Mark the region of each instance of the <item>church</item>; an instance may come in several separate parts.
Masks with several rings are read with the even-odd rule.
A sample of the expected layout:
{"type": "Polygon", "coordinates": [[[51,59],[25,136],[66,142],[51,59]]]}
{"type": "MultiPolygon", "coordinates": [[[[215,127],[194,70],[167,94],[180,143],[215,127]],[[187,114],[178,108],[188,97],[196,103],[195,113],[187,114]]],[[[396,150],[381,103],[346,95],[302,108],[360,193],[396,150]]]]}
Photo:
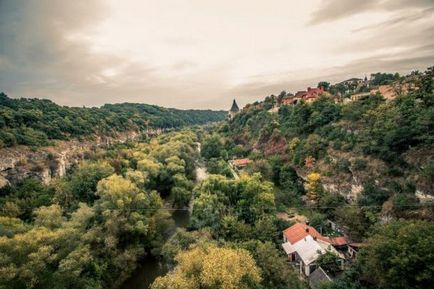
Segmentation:
{"type": "Polygon", "coordinates": [[[228,113],[228,118],[229,120],[233,119],[238,112],[239,112],[239,108],[237,104],[235,99],[234,98],[232,106],[228,113]]]}

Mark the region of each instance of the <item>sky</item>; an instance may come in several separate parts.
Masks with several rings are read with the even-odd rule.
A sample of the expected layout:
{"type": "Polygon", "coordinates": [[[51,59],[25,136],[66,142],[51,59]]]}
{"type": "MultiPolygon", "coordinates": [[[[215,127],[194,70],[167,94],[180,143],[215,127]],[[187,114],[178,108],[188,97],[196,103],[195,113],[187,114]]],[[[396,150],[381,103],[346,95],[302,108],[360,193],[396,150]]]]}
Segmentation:
{"type": "Polygon", "coordinates": [[[406,73],[416,69],[421,71],[434,64],[434,0],[216,0],[84,0],[80,1],[54,0],[0,0],[0,90],[12,97],[29,97],[48,98],[62,105],[75,106],[99,106],[105,103],[138,102],[178,108],[229,109],[234,98],[242,106],[283,90],[295,92],[324,80],[334,83],[352,77],[363,77],[375,72],[395,72],[406,73]]]}

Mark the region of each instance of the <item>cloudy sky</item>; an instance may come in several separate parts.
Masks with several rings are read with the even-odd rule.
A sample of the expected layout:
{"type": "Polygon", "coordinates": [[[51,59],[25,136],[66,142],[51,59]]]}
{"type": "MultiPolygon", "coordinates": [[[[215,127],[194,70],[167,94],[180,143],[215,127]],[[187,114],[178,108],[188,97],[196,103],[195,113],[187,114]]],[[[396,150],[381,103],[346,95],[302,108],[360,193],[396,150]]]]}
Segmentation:
{"type": "Polygon", "coordinates": [[[434,64],[434,0],[218,0],[80,0],[75,1],[47,0],[32,1],[22,0],[0,0],[0,90],[12,97],[32,97],[49,98],[60,104],[75,106],[97,106],[105,103],[122,102],[140,102],[172,107],[227,109],[234,97],[242,105],[283,90],[294,91],[315,85],[320,80],[336,81],[353,76],[362,77],[372,72],[406,72],[416,69],[422,70],[434,64]]]}

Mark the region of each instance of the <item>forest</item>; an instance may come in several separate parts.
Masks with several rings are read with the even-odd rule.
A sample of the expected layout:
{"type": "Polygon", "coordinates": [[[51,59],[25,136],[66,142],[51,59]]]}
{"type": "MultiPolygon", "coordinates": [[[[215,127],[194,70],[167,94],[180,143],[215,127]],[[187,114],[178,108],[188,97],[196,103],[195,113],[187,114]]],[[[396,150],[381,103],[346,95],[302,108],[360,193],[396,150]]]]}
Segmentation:
{"type": "MultiPolygon", "coordinates": [[[[434,187],[433,145],[434,119],[433,69],[411,79],[417,88],[388,101],[379,93],[344,102],[325,94],[311,103],[303,102],[292,105],[281,105],[275,113],[270,110],[277,105],[278,97],[273,95],[245,107],[231,120],[218,121],[224,117],[222,112],[163,110],[157,107],[131,104],[107,105],[100,108],[63,108],[49,101],[2,98],[1,129],[4,146],[20,143],[17,137],[21,129],[31,129],[33,133],[44,132],[46,140],[88,136],[92,134],[146,128],[149,122],[158,127],[181,127],[157,136],[115,144],[89,155],[65,175],[45,184],[30,178],[15,186],[8,185],[0,189],[0,288],[119,288],[150,255],[167,265],[168,273],[153,280],[150,289],[233,289],[244,288],[273,289],[309,289],[308,281],[289,262],[282,249],[282,231],[294,224],[301,217],[327,237],[346,236],[354,243],[363,244],[357,256],[341,267],[333,254],[322,254],[317,262],[334,280],[321,285],[321,289],[379,289],[430,288],[434,274],[434,203],[429,201],[434,187]],[[172,216],[175,211],[189,211],[189,224],[184,228],[176,227],[172,216]],[[69,119],[74,131],[67,126],[57,127],[58,135],[43,127],[56,123],[55,119],[69,119]],[[236,158],[250,160],[243,168],[233,164],[236,158]],[[198,178],[199,168],[206,169],[206,177],[198,178]],[[4,142],[7,136],[17,139],[14,143],[4,142]],[[342,231],[331,228],[330,223],[338,224],[342,231]],[[198,127],[189,125],[220,121],[198,127]]],[[[379,74],[388,81],[411,81],[406,78],[379,74]]],[[[42,146],[44,142],[24,144],[42,146]]]]}
{"type": "Polygon", "coordinates": [[[60,106],[49,100],[43,99],[20,98],[20,99],[11,98],[0,92],[0,148],[13,146],[18,144],[23,145],[35,146],[48,145],[53,140],[64,140],[75,138],[90,139],[96,135],[112,136],[119,132],[130,131],[141,131],[151,128],[177,128],[188,125],[203,124],[223,120],[226,113],[222,111],[200,110],[182,110],[159,107],[154,105],[127,103],[115,104],[106,104],[99,108],[75,107],[60,106]]]}

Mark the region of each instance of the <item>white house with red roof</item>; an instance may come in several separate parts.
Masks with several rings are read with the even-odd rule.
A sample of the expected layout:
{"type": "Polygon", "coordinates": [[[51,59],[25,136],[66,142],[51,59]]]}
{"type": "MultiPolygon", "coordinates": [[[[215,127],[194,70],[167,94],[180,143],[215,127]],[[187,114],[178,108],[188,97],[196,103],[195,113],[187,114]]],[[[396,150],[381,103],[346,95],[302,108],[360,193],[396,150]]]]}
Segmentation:
{"type": "Polygon", "coordinates": [[[320,257],[319,256],[328,252],[332,253],[344,260],[344,255],[334,248],[348,245],[345,237],[336,237],[334,238],[323,236],[314,228],[306,224],[301,223],[297,223],[283,231],[283,242],[282,247],[287,255],[290,262],[291,262],[299,266],[300,272],[308,276],[317,268],[316,260],[320,257]]]}

